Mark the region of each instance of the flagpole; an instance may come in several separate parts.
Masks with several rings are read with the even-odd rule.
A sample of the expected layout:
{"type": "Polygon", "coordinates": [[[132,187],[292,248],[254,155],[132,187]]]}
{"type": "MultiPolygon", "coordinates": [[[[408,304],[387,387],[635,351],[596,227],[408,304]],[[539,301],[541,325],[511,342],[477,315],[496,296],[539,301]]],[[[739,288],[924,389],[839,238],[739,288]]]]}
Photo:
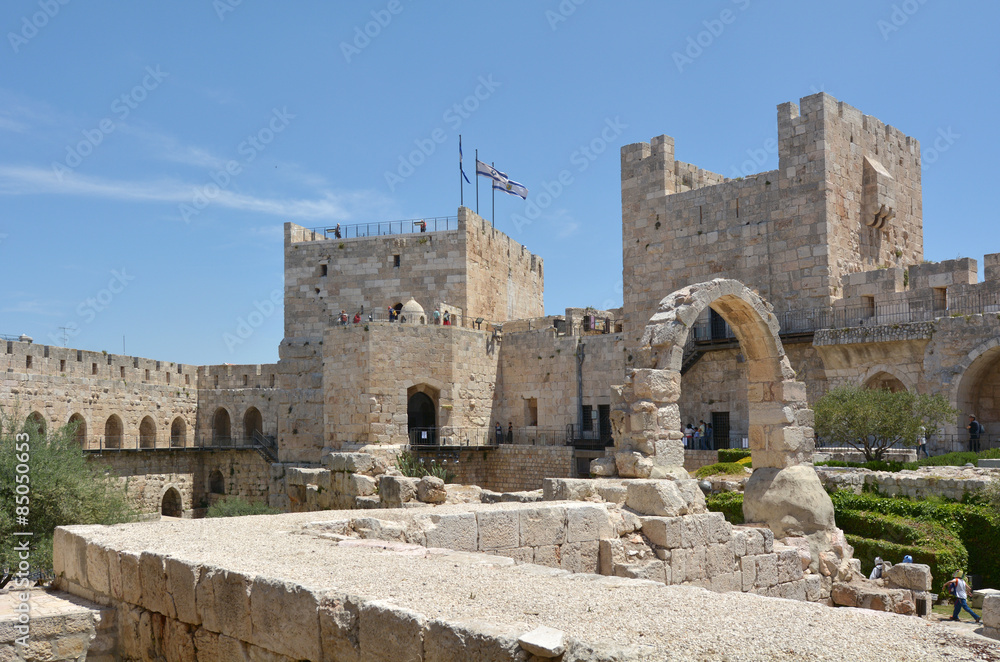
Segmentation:
{"type": "MultiPolygon", "coordinates": [[[[491,186],[492,209],[491,212],[491,226],[495,227],[495,187],[491,186]]],[[[491,166],[495,169],[495,162],[491,162],[491,166]]]]}
{"type": "Polygon", "coordinates": [[[476,180],[476,210],[477,216],[479,213],[479,205],[478,184],[478,169],[479,171],[478,165],[479,161],[478,156],[478,148],[475,151],[477,179],[476,180]]]}
{"type": "Polygon", "coordinates": [[[464,205],[464,188],[461,153],[462,155],[462,137],[460,133],[459,137],[460,149],[460,189],[460,207],[464,205]]]}

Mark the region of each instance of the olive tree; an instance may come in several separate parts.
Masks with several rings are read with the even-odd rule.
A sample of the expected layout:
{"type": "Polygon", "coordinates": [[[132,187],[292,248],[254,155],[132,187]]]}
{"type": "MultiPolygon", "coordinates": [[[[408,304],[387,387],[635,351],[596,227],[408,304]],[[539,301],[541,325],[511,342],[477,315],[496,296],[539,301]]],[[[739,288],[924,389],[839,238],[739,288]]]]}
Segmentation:
{"type": "Polygon", "coordinates": [[[921,437],[933,434],[944,422],[958,413],[941,394],[929,395],[903,391],[893,392],[887,389],[870,389],[853,385],[846,385],[832,389],[818,400],[813,407],[815,414],[815,429],[818,435],[831,443],[851,446],[863,452],[867,461],[881,460],[888,449],[898,445],[911,447],[917,445],[921,437]]]}

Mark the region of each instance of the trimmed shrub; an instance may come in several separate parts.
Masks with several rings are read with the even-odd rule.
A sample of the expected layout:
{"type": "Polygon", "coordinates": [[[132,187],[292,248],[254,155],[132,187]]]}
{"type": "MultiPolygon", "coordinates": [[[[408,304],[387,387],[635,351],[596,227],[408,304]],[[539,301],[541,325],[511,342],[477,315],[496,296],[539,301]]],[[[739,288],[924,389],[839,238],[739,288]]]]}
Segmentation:
{"type": "Polygon", "coordinates": [[[707,506],[710,511],[723,513],[727,521],[733,524],[740,524],[744,523],[744,519],[742,507],[743,503],[743,492],[724,492],[722,493],[708,495],[706,498],[707,506]]]}
{"type": "Polygon", "coordinates": [[[231,497],[211,505],[207,511],[205,517],[210,518],[255,515],[280,514],[281,510],[275,509],[262,502],[252,502],[239,497],[231,497]]]}
{"type": "Polygon", "coordinates": [[[713,464],[704,466],[695,471],[695,477],[700,478],[721,474],[726,475],[745,475],[746,471],[744,465],[734,462],[729,463],[720,462],[713,464]]]}
{"type": "Polygon", "coordinates": [[[721,463],[728,463],[737,462],[742,459],[751,457],[751,451],[747,449],[720,449],[718,452],[718,461],[721,463]]]}

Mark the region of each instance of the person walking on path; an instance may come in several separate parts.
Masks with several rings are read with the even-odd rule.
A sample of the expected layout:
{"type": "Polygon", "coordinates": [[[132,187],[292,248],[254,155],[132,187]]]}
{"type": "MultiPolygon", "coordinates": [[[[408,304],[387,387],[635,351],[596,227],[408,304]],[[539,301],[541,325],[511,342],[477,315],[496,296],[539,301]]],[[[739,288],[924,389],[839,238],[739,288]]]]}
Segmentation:
{"type": "Polygon", "coordinates": [[[959,621],[962,608],[974,617],[976,623],[980,623],[980,617],[970,609],[967,602],[968,592],[968,586],[963,580],[963,575],[962,571],[956,571],[952,579],[945,584],[945,590],[953,596],[955,603],[953,615],[950,620],[953,621],[959,621]]]}
{"type": "Polygon", "coordinates": [[[970,414],[967,429],[969,432],[969,450],[972,452],[979,452],[980,448],[980,437],[982,430],[982,426],[977,420],[975,415],[970,414]]]}

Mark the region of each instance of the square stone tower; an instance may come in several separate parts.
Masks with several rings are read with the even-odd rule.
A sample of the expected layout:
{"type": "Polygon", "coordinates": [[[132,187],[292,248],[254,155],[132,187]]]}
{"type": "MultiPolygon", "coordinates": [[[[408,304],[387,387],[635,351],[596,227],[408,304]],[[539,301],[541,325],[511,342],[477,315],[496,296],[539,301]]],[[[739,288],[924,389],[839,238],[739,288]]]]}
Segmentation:
{"type": "Polygon", "coordinates": [[[842,296],[842,276],[881,267],[919,265],[923,257],[919,142],[823,92],[778,106],[779,169],[733,180],[674,159],[674,140],[667,135],[621,148],[624,309],[627,345],[634,347],[661,297],[688,284],[720,277],[737,279],[755,289],[779,311],[825,307],[842,296]]]}

